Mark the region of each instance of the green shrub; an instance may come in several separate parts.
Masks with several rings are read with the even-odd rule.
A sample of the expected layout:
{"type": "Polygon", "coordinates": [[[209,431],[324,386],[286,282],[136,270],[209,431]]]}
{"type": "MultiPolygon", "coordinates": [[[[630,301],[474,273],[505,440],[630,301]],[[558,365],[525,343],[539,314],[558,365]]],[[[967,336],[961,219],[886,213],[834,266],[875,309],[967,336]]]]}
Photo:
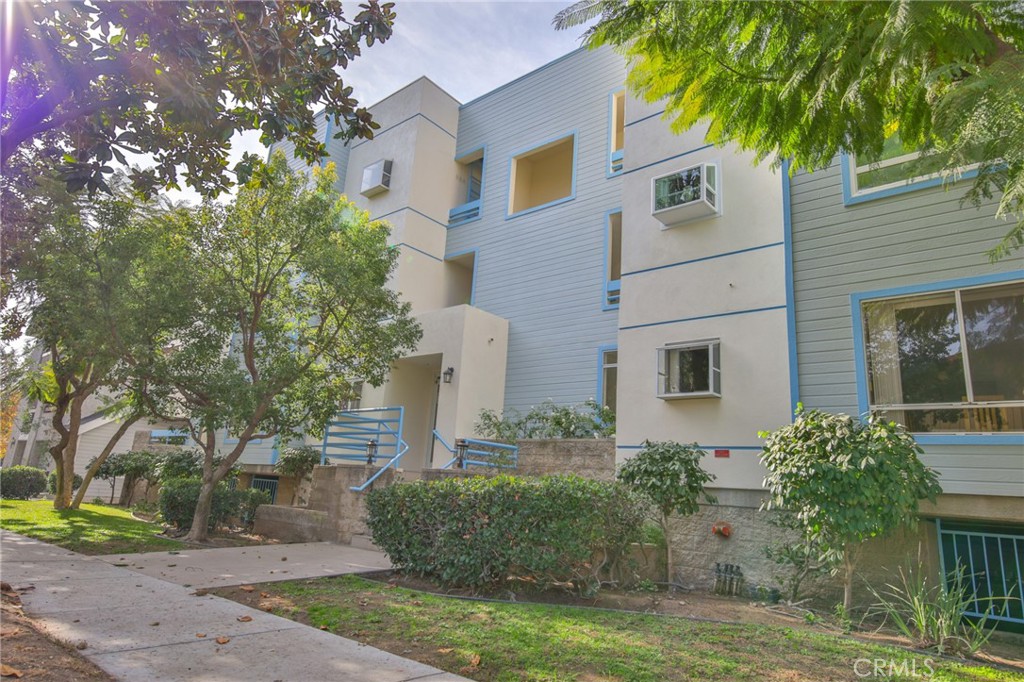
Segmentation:
{"type": "MultiPolygon", "coordinates": [[[[46,490],[51,494],[56,494],[57,484],[57,471],[52,471],[48,476],[46,482],[46,490]]],[[[83,477],[76,473],[73,476],[73,491],[77,491],[83,483],[83,477]]]]}
{"type": "Polygon", "coordinates": [[[7,499],[28,499],[40,494],[46,489],[47,481],[45,470],[33,467],[19,465],[0,468],[0,497],[7,499]]]}
{"type": "MultiPolygon", "coordinates": [[[[191,528],[202,482],[200,478],[172,478],[162,481],[159,497],[159,508],[164,522],[181,529],[191,528]]],[[[209,529],[224,524],[230,517],[238,514],[238,498],[236,492],[223,480],[217,486],[214,493],[209,520],[209,529]]]]}
{"type": "Polygon", "coordinates": [[[202,475],[202,461],[200,453],[196,450],[178,449],[160,456],[158,461],[155,465],[155,475],[158,480],[197,478],[202,475]]]}
{"type": "Polygon", "coordinates": [[[644,503],[620,483],[587,480],[574,476],[555,476],[529,479],[501,476],[397,484],[372,491],[367,498],[368,524],[374,539],[397,567],[436,580],[448,586],[494,588],[512,580],[543,587],[560,586],[591,594],[599,587],[602,569],[617,561],[629,544],[641,540],[646,510],[644,503]]]}
{"type": "Polygon", "coordinates": [[[605,438],[615,436],[615,414],[610,408],[601,406],[591,398],[580,405],[558,405],[549,400],[533,408],[524,415],[513,409],[500,413],[490,410],[481,411],[475,430],[484,438],[505,443],[514,443],[520,439],[560,439],[605,438]]]}
{"type": "Polygon", "coordinates": [[[235,491],[237,515],[243,526],[247,529],[251,530],[255,521],[255,517],[258,506],[263,505],[271,504],[272,500],[270,494],[261,490],[251,488],[235,491]]]}

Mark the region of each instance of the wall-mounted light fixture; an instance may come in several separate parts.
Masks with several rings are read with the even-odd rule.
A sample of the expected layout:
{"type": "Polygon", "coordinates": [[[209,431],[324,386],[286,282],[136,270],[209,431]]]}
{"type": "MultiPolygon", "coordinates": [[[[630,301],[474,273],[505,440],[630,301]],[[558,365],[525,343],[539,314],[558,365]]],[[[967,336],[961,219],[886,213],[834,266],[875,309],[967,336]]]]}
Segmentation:
{"type": "Polygon", "coordinates": [[[465,439],[460,438],[455,440],[455,446],[456,468],[461,469],[466,469],[466,456],[469,444],[465,439]]]}
{"type": "Polygon", "coordinates": [[[448,384],[452,383],[453,376],[455,371],[453,367],[449,367],[445,369],[442,375],[443,383],[448,384]]]}
{"type": "Polygon", "coordinates": [[[378,444],[376,440],[372,439],[367,442],[366,447],[366,453],[367,457],[366,464],[373,465],[375,459],[377,455],[378,448],[378,444]]]}

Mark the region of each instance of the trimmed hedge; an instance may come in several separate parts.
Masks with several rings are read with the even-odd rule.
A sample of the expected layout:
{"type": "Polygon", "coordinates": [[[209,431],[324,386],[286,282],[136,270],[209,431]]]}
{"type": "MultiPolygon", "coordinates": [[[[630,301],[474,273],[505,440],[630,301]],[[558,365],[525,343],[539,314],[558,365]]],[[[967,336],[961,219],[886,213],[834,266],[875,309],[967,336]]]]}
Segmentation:
{"type": "Polygon", "coordinates": [[[646,511],[645,503],[621,483],[590,480],[571,475],[530,478],[507,476],[444,479],[440,481],[401,483],[371,491],[367,498],[368,524],[375,543],[386,552],[395,566],[452,587],[495,588],[509,581],[519,581],[543,587],[566,587],[588,595],[599,588],[602,569],[616,562],[630,543],[641,541],[646,511]]]}
{"type": "MultiPolygon", "coordinates": [[[[211,510],[209,525],[211,530],[234,517],[238,518],[247,528],[251,527],[255,519],[256,509],[260,504],[271,504],[270,495],[263,491],[254,489],[232,489],[227,481],[221,481],[215,489],[211,510]]],[[[202,483],[200,478],[173,478],[161,483],[159,499],[159,508],[164,522],[181,529],[190,528],[192,523],[202,483]]]]}
{"type": "Polygon", "coordinates": [[[47,477],[46,470],[28,466],[19,465],[10,467],[0,467],[0,497],[7,499],[29,499],[46,491],[47,477]]]}
{"type": "MultiPolygon", "coordinates": [[[[190,529],[194,516],[202,483],[200,478],[172,478],[161,482],[159,497],[159,508],[164,522],[181,529],[190,529]]],[[[220,525],[224,525],[231,516],[238,515],[238,499],[236,494],[224,480],[215,487],[208,526],[211,530],[220,525]]]]}
{"type": "MultiPolygon", "coordinates": [[[[57,480],[57,471],[51,471],[47,478],[46,489],[51,494],[56,494],[57,480]]],[[[80,488],[84,481],[82,476],[76,473],[73,476],[73,491],[76,491],[80,488]]]]}

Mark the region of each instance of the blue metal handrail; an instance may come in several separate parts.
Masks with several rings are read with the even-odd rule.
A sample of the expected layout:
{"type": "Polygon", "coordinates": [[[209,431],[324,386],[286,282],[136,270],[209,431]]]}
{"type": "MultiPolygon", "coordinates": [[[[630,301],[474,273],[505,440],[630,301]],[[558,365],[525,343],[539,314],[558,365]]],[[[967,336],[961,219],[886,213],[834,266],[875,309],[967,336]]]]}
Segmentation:
{"type": "Polygon", "coordinates": [[[408,450],[409,446],[404,440],[400,440],[400,446],[397,454],[385,465],[376,472],[360,486],[353,486],[349,488],[354,492],[362,492],[367,488],[389,468],[397,468],[397,464],[401,458],[408,450]]]}
{"type": "MultiPolygon", "coordinates": [[[[468,457],[463,458],[462,466],[463,470],[470,465],[476,466],[513,469],[517,467],[518,459],[518,446],[471,438],[463,439],[468,446],[464,454],[468,457]],[[495,450],[502,451],[507,454],[500,455],[492,451],[495,450]]],[[[433,437],[440,442],[444,448],[454,455],[456,454],[456,449],[445,441],[441,434],[434,430],[433,437]]],[[[440,469],[449,469],[458,462],[459,458],[457,454],[440,469]]]]}

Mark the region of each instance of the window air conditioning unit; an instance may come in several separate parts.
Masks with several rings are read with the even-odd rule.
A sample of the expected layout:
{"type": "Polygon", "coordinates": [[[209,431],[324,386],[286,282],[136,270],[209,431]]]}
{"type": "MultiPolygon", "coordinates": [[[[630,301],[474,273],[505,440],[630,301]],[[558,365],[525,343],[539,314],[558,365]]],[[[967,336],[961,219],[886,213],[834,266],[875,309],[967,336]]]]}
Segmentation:
{"type": "Polygon", "coordinates": [[[363,170],[360,193],[369,198],[389,190],[390,186],[392,167],[392,160],[380,160],[365,167],[363,170]]]}
{"type": "Polygon", "coordinates": [[[684,223],[720,215],[722,211],[719,172],[718,165],[714,163],[703,163],[662,176],[653,179],[652,194],[652,215],[662,223],[665,228],[684,223]]]}

